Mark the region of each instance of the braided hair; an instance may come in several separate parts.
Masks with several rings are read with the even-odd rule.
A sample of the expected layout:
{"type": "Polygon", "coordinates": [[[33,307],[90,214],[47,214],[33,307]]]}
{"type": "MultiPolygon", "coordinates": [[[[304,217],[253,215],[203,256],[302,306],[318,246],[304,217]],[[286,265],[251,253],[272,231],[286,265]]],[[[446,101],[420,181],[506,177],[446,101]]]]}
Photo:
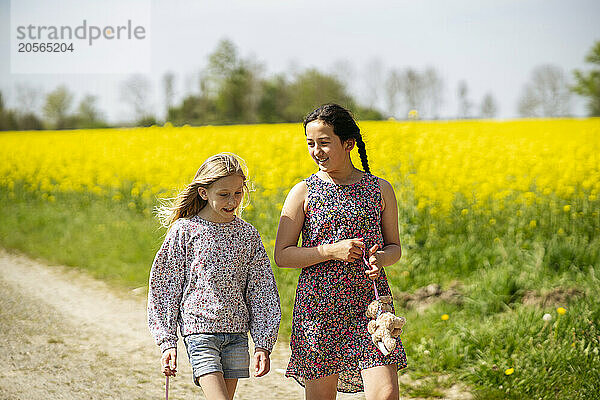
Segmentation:
{"type": "Polygon", "coordinates": [[[319,107],[307,115],[303,121],[303,125],[306,133],[306,128],[307,124],[315,120],[319,120],[332,127],[334,132],[340,139],[342,143],[350,139],[355,139],[364,172],[370,173],[370,169],[368,163],[365,145],[359,128],[350,111],[339,105],[332,103],[328,103],[319,107]]]}

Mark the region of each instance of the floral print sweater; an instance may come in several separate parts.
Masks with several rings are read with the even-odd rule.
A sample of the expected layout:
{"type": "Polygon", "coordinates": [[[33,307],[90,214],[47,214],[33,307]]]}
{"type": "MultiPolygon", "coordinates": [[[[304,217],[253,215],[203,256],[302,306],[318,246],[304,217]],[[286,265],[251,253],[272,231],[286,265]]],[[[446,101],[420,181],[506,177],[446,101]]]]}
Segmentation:
{"type": "Polygon", "coordinates": [[[195,216],[188,219],[180,218],[171,227],[153,262],[149,282],[148,305],[148,323],[150,331],[161,351],[177,346],[177,325],[182,336],[198,333],[229,333],[250,332],[255,346],[271,351],[277,337],[281,314],[278,292],[269,260],[257,230],[250,224],[237,217],[232,222],[216,223],[195,216]]]}

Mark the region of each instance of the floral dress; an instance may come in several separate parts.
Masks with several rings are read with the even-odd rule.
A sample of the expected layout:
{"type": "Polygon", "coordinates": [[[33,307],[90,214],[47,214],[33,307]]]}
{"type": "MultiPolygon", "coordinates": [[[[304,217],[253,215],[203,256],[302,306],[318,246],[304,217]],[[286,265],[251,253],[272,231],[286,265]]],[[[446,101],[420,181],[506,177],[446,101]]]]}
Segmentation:
{"type": "MultiPolygon", "coordinates": [[[[372,367],[395,364],[401,369],[406,367],[406,356],[402,343],[398,340],[396,349],[387,356],[383,355],[372,342],[367,330],[368,318],[364,315],[368,305],[375,298],[373,284],[363,271],[367,270],[362,260],[351,263],[342,261],[331,260],[303,268],[299,278],[295,301],[290,345],[292,354],[286,373],[286,377],[293,377],[303,386],[305,381],[339,374],[337,391],[350,393],[364,390],[360,370],[372,367]]],[[[332,243],[351,238],[363,238],[367,249],[375,245],[384,246],[381,224],[381,213],[382,197],[377,176],[365,173],[358,182],[348,185],[338,185],[322,180],[315,173],[305,180],[308,189],[305,221],[302,230],[302,247],[310,247],[332,243]]],[[[391,295],[383,269],[376,283],[380,295],[391,295]]]]}

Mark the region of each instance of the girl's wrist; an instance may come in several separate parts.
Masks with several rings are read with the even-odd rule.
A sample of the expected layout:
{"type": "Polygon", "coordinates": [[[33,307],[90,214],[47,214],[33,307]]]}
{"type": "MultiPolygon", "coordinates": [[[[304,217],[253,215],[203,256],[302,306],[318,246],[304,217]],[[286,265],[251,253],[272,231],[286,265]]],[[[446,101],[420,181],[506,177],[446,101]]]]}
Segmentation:
{"type": "Polygon", "coordinates": [[[328,260],[332,258],[331,254],[330,253],[330,249],[331,245],[329,244],[323,244],[317,246],[317,250],[320,256],[321,256],[326,260],[328,260]]]}

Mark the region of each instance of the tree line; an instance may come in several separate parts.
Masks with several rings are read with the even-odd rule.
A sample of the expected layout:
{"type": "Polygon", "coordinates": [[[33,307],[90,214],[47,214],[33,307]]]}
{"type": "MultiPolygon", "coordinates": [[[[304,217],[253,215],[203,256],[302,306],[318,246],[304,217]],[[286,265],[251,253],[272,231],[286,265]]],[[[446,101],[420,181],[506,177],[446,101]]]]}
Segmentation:
{"type": "MultiPolygon", "coordinates": [[[[288,74],[265,76],[264,66],[252,59],[240,57],[237,47],[230,41],[225,39],[220,41],[208,58],[206,67],[196,76],[195,88],[175,103],[176,77],[173,73],[165,73],[161,82],[165,108],[161,118],[153,114],[149,101],[152,89],[151,81],[143,75],[133,75],[120,85],[121,99],[129,107],[134,119],[125,124],[135,126],[149,126],[168,121],[175,126],[188,125],[298,122],[310,109],[327,102],[336,102],[352,110],[358,119],[367,120],[419,118],[424,119],[438,119],[443,101],[444,81],[434,68],[419,70],[412,68],[384,70],[379,62],[373,62],[363,80],[366,85],[365,101],[359,103],[349,91],[353,77],[343,73],[345,65],[339,65],[337,74],[324,72],[311,68],[288,74]]],[[[522,117],[558,117],[570,115],[570,104],[573,93],[586,98],[589,116],[600,116],[600,41],[596,41],[584,60],[592,66],[589,71],[573,71],[573,84],[561,68],[553,65],[541,65],[534,69],[518,100],[517,111],[522,117]]],[[[45,95],[41,117],[34,110],[40,94],[29,86],[17,86],[17,109],[7,109],[0,91],[0,130],[81,129],[111,127],[97,105],[98,98],[87,94],[75,105],[75,96],[63,85],[45,95]]],[[[498,112],[498,104],[492,93],[486,93],[479,103],[472,102],[467,81],[458,82],[456,90],[457,118],[494,118],[498,112]]]]}

